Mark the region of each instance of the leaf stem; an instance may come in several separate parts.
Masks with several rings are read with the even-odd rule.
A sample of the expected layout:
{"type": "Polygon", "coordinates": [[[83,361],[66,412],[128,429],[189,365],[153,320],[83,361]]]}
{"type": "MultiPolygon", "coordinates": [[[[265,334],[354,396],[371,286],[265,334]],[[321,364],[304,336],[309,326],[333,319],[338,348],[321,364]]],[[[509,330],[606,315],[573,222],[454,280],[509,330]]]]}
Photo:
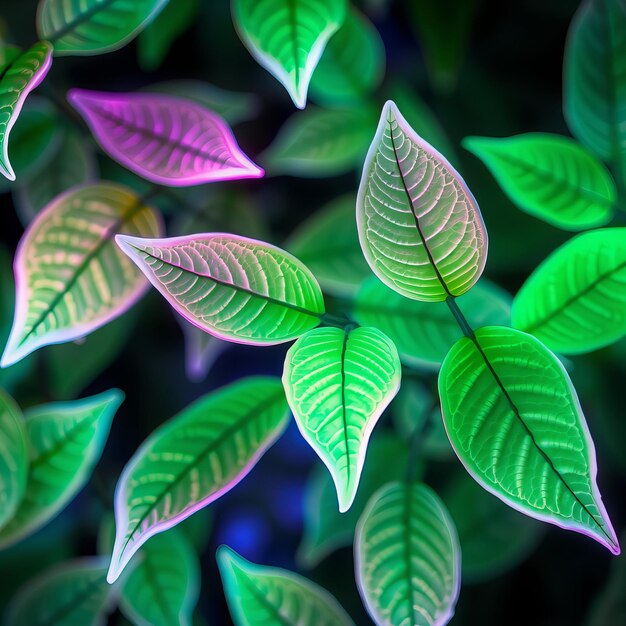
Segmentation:
{"type": "Polygon", "coordinates": [[[476,338],[473,330],[456,302],[456,296],[448,295],[445,301],[463,333],[467,337],[476,343],[476,338]]]}

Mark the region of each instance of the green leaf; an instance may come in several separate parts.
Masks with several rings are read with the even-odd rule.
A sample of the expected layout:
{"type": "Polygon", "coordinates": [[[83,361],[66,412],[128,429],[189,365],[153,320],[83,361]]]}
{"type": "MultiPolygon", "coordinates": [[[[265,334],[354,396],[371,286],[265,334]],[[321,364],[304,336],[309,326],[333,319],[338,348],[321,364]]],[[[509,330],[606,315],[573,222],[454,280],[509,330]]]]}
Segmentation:
{"type": "Polygon", "coordinates": [[[199,0],[171,0],[148,27],[140,33],[137,42],[137,51],[139,63],[144,71],[153,71],[159,68],[165,59],[173,43],[190,28],[196,19],[199,6],[199,0]]]}
{"type": "Polygon", "coordinates": [[[605,228],[578,235],[553,252],[535,271],[521,288],[514,300],[512,311],[513,326],[536,336],[551,349],[564,354],[575,354],[587,352],[610,344],[626,335],[626,228],[605,228]]]}
{"type": "Polygon", "coordinates": [[[103,451],[113,417],[123,400],[123,393],[115,389],[92,397],[70,402],[49,404],[36,407],[26,412],[26,426],[30,447],[30,464],[24,497],[10,522],[0,530],[0,547],[4,548],[33,533],[54,518],[76,495],[90,477],[103,451]]]}
{"type": "Polygon", "coordinates": [[[617,195],[614,181],[605,166],[576,142],[566,137],[544,133],[528,133],[507,138],[467,137],[463,143],[464,147],[481,159],[492,173],[508,197],[524,211],[553,225],[568,230],[576,231],[606,224],[613,216],[617,195]]]}
{"type": "Polygon", "coordinates": [[[403,441],[393,434],[383,430],[372,439],[369,446],[367,462],[364,466],[358,491],[350,509],[342,514],[338,511],[336,489],[328,471],[318,465],[312,471],[305,488],[304,530],[297,556],[299,561],[306,567],[314,567],[331,553],[339,548],[352,545],[356,524],[370,497],[387,482],[401,480],[405,473],[408,460],[408,447],[403,441]]]}
{"type": "Polygon", "coordinates": [[[310,107],[305,111],[293,114],[282,127],[274,141],[260,158],[271,175],[286,174],[303,177],[326,177],[339,175],[356,168],[363,161],[375,124],[375,117],[372,110],[366,105],[361,105],[357,108],[325,109],[310,107]]]}
{"type": "Polygon", "coordinates": [[[377,88],[383,79],[385,68],[385,50],[383,42],[376,28],[363,13],[350,6],[343,26],[330,40],[313,75],[310,86],[312,95],[318,103],[331,105],[357,102],[377,88]]]}
{"type": "Polygon", "coordinates": [[[68,561],[44,571],[24,586],[14,598],[9,608],[7,623],[13,626],[102,626],[106,621],[106,616],[109,612],[113,589],[106,581],[106,558],[89,557],[68,561]]]}
{"type": "Polygon", "coordinates": [[[9,137],[13,126],[17,120],[25,100],[29,93],[39,85],[49,70],[52,60],[52,46],[47,42],[37,42],[30,49],[23,53],[14,48],[5,48],[0,51],[0,173],[11,181],[17,178],[9,160],[9,137]]]}
{"type": "Polygon", "coordinates": [[[439,387],[445,426],[455,452],[473,478],[483,487],[514,508],[531,517],[591,536],[615,554],[619,554],[620,548],[596,484],[597,468],[593,443],[573,385],[560,361],[535,338],[519,331],[500,327],[485,327],[475,332],[475,341],[465,337],[457,342],[444,361],[439,377],[439,387]]]}
{"type": "Polygon", "coordinates": [[[191,323],[221,339],[242,343],[271,345],[291,340],[317,326],[324,311],[323,296],[316,280],[307,268],[294,257],[279,248],[259,241],[222,233],[209,233],[168,239],[145,239],[118,235],[117,241],[123,251],[131,258],[176,311],[191,323]]]}
{"type": "Polygon", "coordinates": [[[115,244],[113,238],[119,231],[135,235],[155,236],[161,233],[161,221],[158,214],[127,188],[112,183],[96,183],[71,189],[58,197],[41,212],[25,232],[18,249],[15,262],[16,286],[16,310],[12,331],[1,361],[2,368],[11,365],[41,346],[73,340],[84,336],[118,316],[135,303],[145,292],[146,284],[142,276],[115,244]]]}
{"type": "Polygon", "coordinates": [[[152,536],[170,528],[230,490],[246,476],[263,454],[275,441],[286,427],[288,408],[280,380],[268,377],[249,377],[204,396],[157,429],[149,436],[126,466],[118,482],[115,502],[116,524],[116,538],[108,576],[110,582],[116,580],[135,552],[152,536]]]}
{"type": "Polygon", "coordinates": [[[464,582],[480,582],[493,579],[514,568],[525,560],[537,546],[543,535],[544,526],[508,507],[481,488],[468,475],[460,475],[449,484],[442,496],[455,523],[458,533],[463,557],[462,570],[464,582]]]}
{"type": "Polygon", "coordinates": [[[155,18],[169,0],[41,0],[37,16],[37,31],[40,37],[53,43],[55,56],[76,55],[94,55],[113,51],[122,47],[134,38],[155,18]]]}
{"type": "Polygon", "coordinates": [[[124,579],[120,599],[120,609],[130,621],[138,626],[189,626],[192,622],[192,614],[199,597],[200,565],[197,557],[186,538],[176,529],[172,529],[167,532],[151,538],[141,549],[141,560],[132,568],[124,579]]]}
{"type": "Polygon", "coordinates": [[[258,565],[249,562],[226,546],[221,546],[216,554],[226,596],[233,620],[237,626],[323,626],[353,626],[353,622],[331,594],[316,584],[303,577],[283,569],[258,565]]]}
{"type": "Polygon", "coordinates": [[[401,366],[395,345],[377,328],[348,328],[320,328],[310,331],[299,339],[288,351],[283,374],[283,383],[289,404],[301,433],[330,471],[336,488],[340,512],[347,511],[355,498],[370,436],[378,420],[399,389],[401,377],[401,366]]]}
{"type": "Polygon", "coordinates": [[[588,148],[602,159],[612,164],[621,177],[622,183],[626,185],[626,5],[619,0],[584,0],[573,19],[569,32],[566,46],[564,64],[564,114],[572,133],[588,148]]]}
{"type": "Polygon", "coordinates": [[[393,102],[389,101],[384,105],[379,125],[365,161],[357,202],[357,221],[360,241],[365,257],[374,273],[387,285],[406,297],[427,302],[441,301],[452,295],[457,297],[468,291],[481,275],[487,255],[487,235],[477,203],[461,177],[445,158],[415,133],[402,116],[393,102]]]}
{"type": "Polygon", "coordinates": [[[311,78],[320,58],[329,39],[341,26],[345,20],[347,4],[345,0],[254,0],[232,0],[231,4],[234,23],[241,39],[257,62],[278,79],[286,89],[297,107],[303,109],[306,105],[307,92],[311,78]]]}
{"type": "MultiPolygon", "coordinates": [[[[409,299],[390,289],[373,276],[361,286],[356,298],[353,312],[354,318],[359,324],[377,327],[396,343],[402,362],[412,367],[437,370],[455,341],[463,334],[445,302],[427,303],[409,299]]],[[[470,291],[459,297],[457,302],[473,328],[488,325],[510,325],[511,296],[485,280],[481,280],[470,291]]]]}
{"type": "Polygon", "coordinates": [[[13,399],[5,391],[0,388],[0,529],[9,522],[17,510],[25,492],[29,462],[26,431],[20,409],[13,399]]]}
{"type": "Polygon", "coordinates": [[[285,244],[287,249],[299,259],[313,272],[324,291],[341,296],[353,296],[360,285],[371,274],[360,248],[355,219],[355,207],[356,199],[354,194],[350,193],[336,199],[317,211],[307,220],[300,225],[285,244]]]}
{"type": "Polygon", "coordinates": [[[421,626],[445,625],[452,618],[460,587],[461,554],[454,524],[441,500],[430,488],[422,484],[389,483],[373,495],[359,521],[355,543],[355,569],[360,594],[372,619],[380,626],[396,626],[402,624],[421,626]]]}

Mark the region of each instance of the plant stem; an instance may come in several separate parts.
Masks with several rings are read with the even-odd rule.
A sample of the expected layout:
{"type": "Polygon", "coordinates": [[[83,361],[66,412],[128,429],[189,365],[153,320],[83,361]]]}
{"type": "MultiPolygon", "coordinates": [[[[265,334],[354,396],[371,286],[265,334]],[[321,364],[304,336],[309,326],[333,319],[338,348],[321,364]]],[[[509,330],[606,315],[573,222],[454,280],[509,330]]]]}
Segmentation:
{"type": "Polygon", "coordinates": [[[409,443],[409,453],[405,476],[405,482],[410,483],[414,482],[417,465],[416,461],[419,456],[427,434],[431,427],[432,418],[432,414],[434,407],[434,403],[432,403],[427,410],[425,418],[421,427],[416,427],[411,436],[409,443]]]}
{"type": "Polygon", "coordinates": [[[445,301],[463,333],[467,337],[476,343],[476,339],[473,330],[456,302],[455,296],[448,295],[445,301]]]}

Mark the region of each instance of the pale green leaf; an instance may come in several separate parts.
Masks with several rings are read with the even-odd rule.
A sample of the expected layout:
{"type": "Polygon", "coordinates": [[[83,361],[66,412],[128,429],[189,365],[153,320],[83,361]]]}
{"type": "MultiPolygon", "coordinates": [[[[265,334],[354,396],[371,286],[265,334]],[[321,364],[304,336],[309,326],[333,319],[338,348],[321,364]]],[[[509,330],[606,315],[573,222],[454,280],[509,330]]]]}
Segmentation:
{"type": "Polygon", "coordinates": [[[216,554],[226,596],[233,619],[237,626],[352,626],[352,621],[333,596],[316,584],[303,577],[283,569],[258,565],[249,562],[226,546],[221,546],[216,554]]]}
{"type": "Polygon", "coordinates": [[[335,483],[340,512],[348,511],[355,497],[371,434],[378,420],[399,389],[401,377],[401,366],[397,351],[392,341],[376,328],[320,328],[310,331],[299,339],[288,351],[283,374],[283,382],[289,404],[301,433],[328,468],[335,483]]]}
{"type": "Polygon", "coordinates": [[[365,161],[357,202],[357,221],[360,241],[365,257],[375,274],[387,285],[406,297],[427,302],[434,302],[465,293],[479,278],[485,265],[487,250],[487,235],[477,203],[461,177],[446,159],[414,132],[392,102],[387,102],[383,109],[379,125],[365,161]]]}
{"type": "Polygon", "coordinates": [[[111,582],[116,580],[133,555],[150,537],[175,525],[230,490],[246,476],[263,454],[281,434],[287,423],[288,407],[280,380],[267,377],[251,377],[239,381],[201,398],[153,432],[141,446],[126,466],[118,482],[115,504],[116,522],[116,538],[108,578],[111,582]]]}
{"type": "Polygon", "coordinates": [[[438,496],[426,485],[413,483],[409,484],[395,482],[383,487],[372,496],[358,524],[355,542],[355,570],[360,593],[370,615],[378,626],[398,626],[408,624],[415,626],[444,626],[452,618],[459,592],[461,568],[461,554],[456,530],[448,512],[438,496]]]}
{"type": "Polygon", "coordinates": [[[455,452],[475,480],[486,489],[514,508],[532,517],[593,537],[616,555],[620,549],[596,483],[597,470],[594,446],[574,388],[560,361],[534,337],[516,330],[499,327],[486,327],[475,331],[475,339],[463,338],[456,343],[444,361],[439,377],[439,387],[445,426],[455,452]]]}

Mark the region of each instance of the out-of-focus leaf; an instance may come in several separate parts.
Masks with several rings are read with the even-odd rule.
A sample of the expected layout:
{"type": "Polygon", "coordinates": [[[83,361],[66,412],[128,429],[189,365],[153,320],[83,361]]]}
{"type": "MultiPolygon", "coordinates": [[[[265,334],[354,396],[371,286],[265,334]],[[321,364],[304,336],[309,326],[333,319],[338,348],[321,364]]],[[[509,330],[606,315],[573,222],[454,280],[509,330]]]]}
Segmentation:
{"type": "Polygon", "coordinates": [[[115,244],[112,237],[121,232],[135,235],[158,236],[161,230],[160,217],[129,189],[109,183],[98,183],[74,188],[59,196],[42,211],[24,233],[16,254],[15,266],[16,284],[16,310],[11,334],[2,358],[2,368],[11,365],[41,346],[73,340],[84,336],[123,313],[143,295],[147,286],[142,276],[115,244]]]}
{"type": "Polygon", "coordinates": [[[376,123],[374,112],[366,103],[355,108],[325,109],[309,107],[306,111],[296,113],[286,121],[273,142],[260,158],[265,164],[270,174],[277,175],[285,174],[303,177],[325,177],[343,174],[360,166],[364,157],[376,123]]]}
{"type": "Polygon", "coordinates": [[[360,594],[371,617],[380,626],[396,626],[400,624],[412,624],[422,626],[444,626],[452,618],[459,592],[461,571],[461,554],[456,529],[444,505],[434,491],[422,484],[394,482],[384,486],[372,496],[359,521],[355,541],[355,570],[360,594]]]}
{"type": "Polygon", "coordinates": [[[110,582],[116,580],[135,552],[152,536],[168,529],[227,492],[242,480],[286,427],[288,408],[280,380],[267,377],[247,378],[204,396],[153,432],[138,450],[126,466],[118,482],[115,501],[116,537],[108,578],[110,582]]]}
{"type": "Polygon", "coordinates": [[[332,479],[326,469],[318,466],[312,472],[306,486],[305,495],[304,536],[298,549],[298,559],[305,567],[313,567],[336,549],[352,545],[356,524],[370,497],[387,482],[401,480],[405,473],[408,460],[408,447],[402,440],[390,433],[384,431],[377,434],[370,443],[367,462],[364,466],[359,488],[355,499],[350,509],[344,513],[338,512],[336,491],[332,479]]]}
{"type": "Polygon", "coordinates": [[[15,180],[16,176],[9,159],[9,138],[11,130],[17,120],[25,100],[29,93],[39,85],[49,70],[52,60],[52,47],[49,42],[36,42],[30,49],[22,53],[18,49],[11,47],[0,49],[0,173],[9,180],[15,180]]]}
{"type": "Polygon", "coordinates": [[[499,327],[486,327],[475,331],[475,340],[464,337],[457,342],[444,361],[439,377],[439,388],[445,426],[455,452],[473,478],[483,487],[517,510],[534,518],[591,536],[615,554],[619,554],[620,548],[596,484],[597,471],[594,446],[574,388],[560,361],[534,337],[516,330],[499,327]]]}
{"type": "Polygon", "coordinates": [[[113,51],[122,47],[134,38],[155,18],[169,0],[41,0],[37,16],[37,31],[40,37],[53,43],[55,56],[76,55],[94,55],[113,51]]]}
{"type": "Polygon", "coordinates": [[[312,96],[320,103],[330,105],[357,102],[377,88],[382,80],[385,68],[385,48],[378,31],[368,18],[354,7],[350,7],[343,25],[331,38],[313,75],[310,86],[312,96]]]}
{"type": "MultiPolygon", "coordinates": [[[[360,324],[378,328],[392,339],[396,345],[402,361],[412,367],[437,370],[451,347],[463,334],[445,302],[425,302],[409,299],[390,289],[373,276],[363,284],[356,297],[353,313],[355,320],[360,324]]],[[[458,299],[457,303],[473,328],[488,325],[510,325],[511,296],[486,280],[482,280],[458,299]]]]}
{"type": "Polygon", "coordinates": [[[28,445],[26,430],[21,412],[17,404],[4,390],[0,389],[0,529],[10,522],[18,508],[25,491],[29,464],[28,445]]]}
{"type": "Polygon", "coordinates": [[[370,436],[378,420],[399,389],[401,377],[401,365],[396,348],[392,341],[376,328],[359,327],[355,329],[319,328],[308,332],[291,347],[287,354],[283,376],[283,383],[289,404],[301,433],[328,468],[335,484],[340,512],[348,511],[354,500],[365,460],[370,436]]]}
{"type": "Polygon", "coordinates": [[[185,370],[187,378],[193,382],[200,382],[204,380],[216,361],[228,346],[228,343],[217,338],[187,321],[186,319],[179,315],[175,316],[180,324],[184,336],[185,350],[185,370]]]}
{"type": "Polygon", "coordinates": [[[288,240],[285,247],[306,265],[313,273],[324,290],[337,295],[353,296],[363,280],[371,275],[369,268],[363,257],[358,238],[355,217],[356,196],[350,193],[338,198],[314,213],[310,218],[301,224],[288,240]]]}
{"type": "Polygon", "coordinates": [[[118,244],[138,266],[174,309],[188,321],[221,339],[242,343],[270,345],[290,341],[318,325],[324,312],[323,296],[317,282],[309,270],[294,257],[277,247],[254,240],[227,234],[210,233],[169,239],[146,239],[124,236],[117,236],[118,244]]]}
{"type": "Polygon", "coordinates": [[[98,395],[71,402],[47,404],[26,411],[26,423],[30,452],[30,463],[24,496],[10,522],[0,530],[0,548],[10,545],[33,533],[57,515],[86,483],[101,455],[109,432],[112,419],[125,396],[118,390],[111,390],[98,395]]]}
{"type": "Polygon", "coordinates": [[[347,0],[246,0],[245,0],[231,0],[234,24],[242,41],[257,62],[278,79],[286,89],[297,107],[303,109],[306,105],[308,87],[314,71],[329,39],[342,25],[346,17],[347,0]]]}
{"type": "Polygon", "coordinates": [[[365,161],[357,201],[357,221],[360,241],[365,257],[373,271],[385,284],[406,297],[427,302],[443,301],[450,295],[458,296],[468,291],[481,275],[487,256],[487,235],[477,203],[462,178],[443,156],[414,132],[391,101],[384,106],[378,127],[365,161]]]}
{"type": "Polygon", "coordinates": [[[157,184],[173,186],[187,186],[217,181],[261,177],[265,173],[241,151],[230,129],[218,115],[195,102],[182,98],[161,94],[135,93],[107,93],[74,89],[69,92],[68,100],[84,118],[102,149],[112,158],[133,172],[157,184]]]}
{"type": "Polygon", "coordinates": [[[106,583],[106,557],[88,557],[65,562],[48,569],[33,579],[21,589],[11,603],[8,610],[7,623],[13,626],[104,626],[116,590],[106,583]]]}
{"type": "Polygon", "coordinates": [[[139,63],[144,71],[154,71],[160,67],[167,55],[171,46],[194,22],[198,11],[199,0],[170,0],[151,24],[140,33],[137,42],[137,51],[139,63]]]}
{"type": "Polygon", "coordinates": [[[354,626],[352,621],[332,595],[316,584],[301,576],[283,569],[258,565],[249,562],[226,546],[221,546],[217,553],[217,560],[231,614],[237,626],[254,626],[262,624],[266,626],[354,626]]]}
{"type": "Polygon", "coordinates": [[[551,349],[564,354],[584,353],[610,344],[626,335],[626,228],[605,228],[578,235],[553,252],[533,273],[519,291],[513,303],[512,314],[513,326],[536,336],[551,349]]]}
{"type": "Polygon", "coordinates": [[[467,137],[463,143],[464,147],[481,159],[489,169],[510,199],[526,212],[551,224],[569,230],[581,230],[605,224],[612,218],[617,197],[614,181],[605,166],[576,142],[566,137],[544,133],[528,133],[507,138],[467,137]]]}

